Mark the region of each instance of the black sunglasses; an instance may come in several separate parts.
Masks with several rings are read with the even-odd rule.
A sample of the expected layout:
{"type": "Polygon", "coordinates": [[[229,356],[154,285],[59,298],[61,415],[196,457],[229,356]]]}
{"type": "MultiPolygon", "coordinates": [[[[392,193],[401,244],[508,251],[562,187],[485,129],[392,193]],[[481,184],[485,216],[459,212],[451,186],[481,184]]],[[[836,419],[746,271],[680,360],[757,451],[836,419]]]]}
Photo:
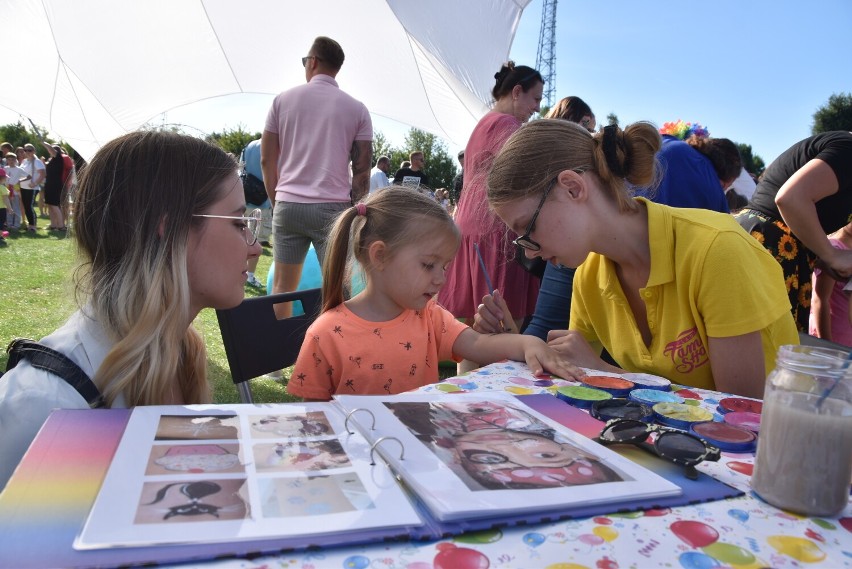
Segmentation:
{"type": "Polygon", "coordinates": [[[697,472],[694,467],[702,461],[718,461],[722,451],[700,438],[685,432],[662,426],[649,424],[633,419],[613,419],[607,423],[595,441],[606,446],[614,444],[633,444],[649,452],[686,468],[686,477],[693,480],[697,479],[697,472]],[[655,435],[651,443],[646,442],[650,434],[655,435]]]}
{"type": "Polygon", "coordinates": [[[320,57],[316,56],[305,56],[307,57],[302,57],[301,60],[303,67],[306,67],[307,61],[310,59],[315,59],[319,61],[323,61],[320,57]]]}

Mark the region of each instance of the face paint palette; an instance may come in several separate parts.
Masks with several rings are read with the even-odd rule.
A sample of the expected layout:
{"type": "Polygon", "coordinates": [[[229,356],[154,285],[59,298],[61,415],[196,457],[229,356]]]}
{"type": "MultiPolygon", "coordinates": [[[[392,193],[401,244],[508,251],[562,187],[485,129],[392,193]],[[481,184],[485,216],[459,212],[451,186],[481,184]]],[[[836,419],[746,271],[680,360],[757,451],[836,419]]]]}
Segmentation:
{"type": "Polygon", "coordinates": [[[650,389],[664,391],[671,391],[671,381],[662,377],[645,373],[626,373],[621,375],[625,379],[634,383],[637,389],[650,389]]]}
{"type": "Polygon", "coordinates": [[[730,412],[748,412],[760,414],[762,411],[762,402],[755,400],[736,397],[730,397],[720,400],[716,410],[721,414],[726,414],[730,412]]]}
{"type": "Polygon", "coordinates": [[[723,421],[728,424],[746,429],[755,433],[759,433],[761,415],[757,413],[742,411],[736,411],[725,414],[723,417],[723,421]]]}
{"type": "Polygon", "coordinates": [[[642,388],[644,389],[634,389],[628,396],[629,399],[647,405],[652,406],[658,403],[683,403],[684,399],[676,394],[669,392],[642,388]]]}
{"type": "Polygon", "coordinates": [[[713,417],[712,413],[700,407],[688,405],[681,403],[664,403],[656,403],[652,408],[655,414],[655,420],[660,424],[682,430],[688,430],[691,425],[702,422],[712,421],[713,417]]]}
{"type": "Polygon", "coordinates": [[[634,383],[614,376],[606,376],[601,375],[597,376],[587,376],[580,379],[583,384],[589,387],[605,391],[615,397],[626,397],[634,387],[634,383]]]}
{"type": "Polygon", "coordinates": [[[572,386],[560,386],[556,392],[557,397],[573,406],[585,409],[590,408],[594,402],[603,400],[612,399],[612,395],[602,390],[584,386],[572,386]]]}
{"type": "Polygon", "coordinates": [[[704,439],[711,444],[723,451],[737,453],[745,453],[754,452],[757,438],[754,433],[746,429],[723,422],[712,422],[694,423],[689,430],[692,434],[704,439]]]}

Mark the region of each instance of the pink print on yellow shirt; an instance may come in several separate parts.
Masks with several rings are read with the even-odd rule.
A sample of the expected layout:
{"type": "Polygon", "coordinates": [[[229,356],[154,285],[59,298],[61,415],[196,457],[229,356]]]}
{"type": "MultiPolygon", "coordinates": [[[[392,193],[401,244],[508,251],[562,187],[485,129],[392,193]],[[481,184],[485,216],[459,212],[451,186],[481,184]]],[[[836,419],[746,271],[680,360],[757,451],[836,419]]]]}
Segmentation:
{"type": "Polygon", "coordinates": [[[663,353],[670,357],[677,371],[681,373],[689,373],[693,370],[709,362],[709,358],[707,349],[703,344],[696,326],[680,333],[675,341],[668,343],[663,353]]]}

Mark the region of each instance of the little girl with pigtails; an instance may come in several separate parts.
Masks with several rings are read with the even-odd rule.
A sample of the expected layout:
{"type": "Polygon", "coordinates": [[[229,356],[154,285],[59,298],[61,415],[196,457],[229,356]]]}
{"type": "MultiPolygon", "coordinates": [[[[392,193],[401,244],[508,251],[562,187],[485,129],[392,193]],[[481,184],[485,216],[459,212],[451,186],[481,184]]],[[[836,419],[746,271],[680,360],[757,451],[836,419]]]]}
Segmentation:
{"type": "Polygon", "coordinates": [[[567,379],[577,379],[584,373],[537,337],[505,334],[492,335],[477,333],[436,303],[435,297],[446,281],[446,268],[457,252],[460,241],[458,229],[446,211],[431,197],[412,189],[391,187],[369,195],[365,200],[340,214],[331,231],[323,269],[323,311],[308,330],[287,388],[290,394],[309,400],[328,400],[336,394],[383,395],[402,393],[438,381],[439,361],[470,359],[485,364],[507,359],[525,361],[535,373],[549,372],[567,379]],[[344,299],[351,270],[350,259],[354,259],[364,271],[365,289],[348,300],[344,299]]]}

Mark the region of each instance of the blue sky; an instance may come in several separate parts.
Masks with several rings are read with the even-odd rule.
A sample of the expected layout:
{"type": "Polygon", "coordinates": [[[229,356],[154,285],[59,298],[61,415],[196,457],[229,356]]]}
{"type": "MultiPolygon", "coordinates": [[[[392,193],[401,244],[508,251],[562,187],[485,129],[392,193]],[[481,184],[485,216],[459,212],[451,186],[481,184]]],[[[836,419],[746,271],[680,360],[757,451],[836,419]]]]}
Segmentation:
{"type": "MultiPolygon", "coordinates": [[[[748,144],[768,163],[795,142],[810,135],[813,114],[833,93],[852,92],[852,45],[848,36],[852,25],[852,2],[845,0],[792,1],[788,0],[560,0],[557,5],[555,99],[570,95],[580,96],[591,106],[601,125],[612,111],[623,124],[646,119],[658,125],[673,120],[696,121],[709,128],[710,135],[748,144]]],[[[511,53],[517,63],[535,64],[541,13],[541,0],[535,0],[525,9],[511,53]]]]}

